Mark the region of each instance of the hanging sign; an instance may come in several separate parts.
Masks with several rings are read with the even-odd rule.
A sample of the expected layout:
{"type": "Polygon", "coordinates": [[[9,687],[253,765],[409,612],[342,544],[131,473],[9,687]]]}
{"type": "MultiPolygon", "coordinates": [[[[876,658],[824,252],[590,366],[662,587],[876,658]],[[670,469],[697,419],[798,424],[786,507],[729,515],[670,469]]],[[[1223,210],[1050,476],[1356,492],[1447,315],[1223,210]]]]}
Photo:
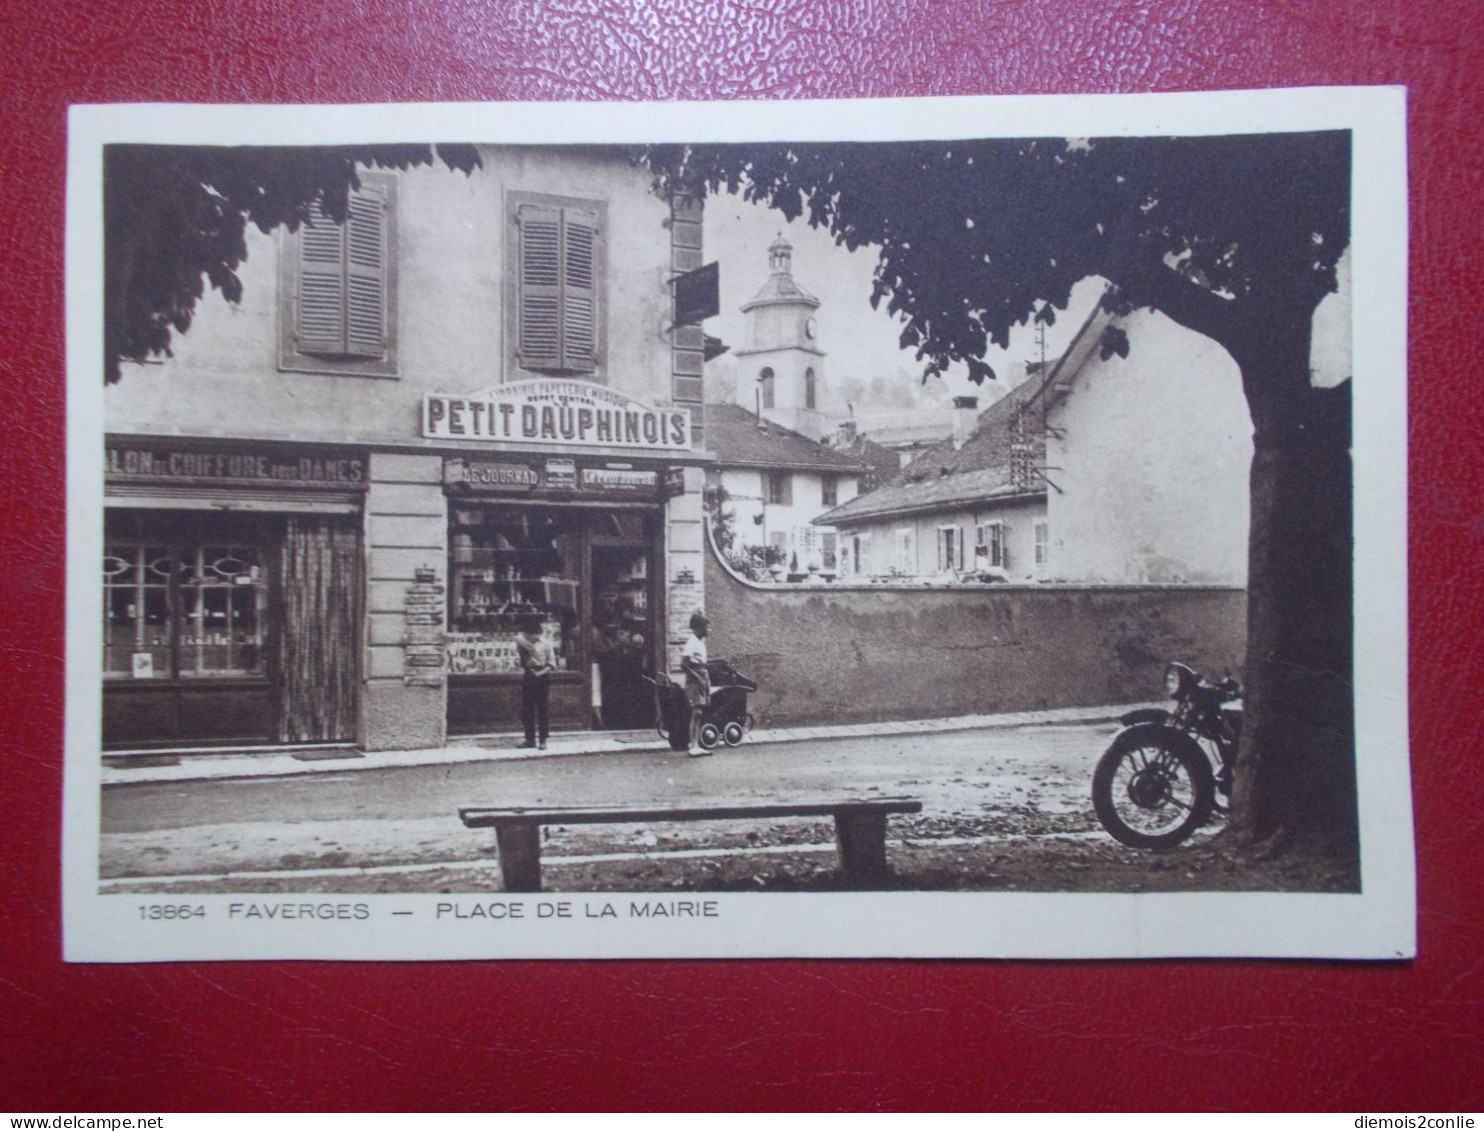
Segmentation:
{"type": "Polygon", "coordinates": [[[698,324],[707,318],[719,315],[719,265],[714,261],[701,267],[678,276],[673,281],[676,326],[698,324]]]}
{"type": "Polygon", "coordinates": [[[534,380],[500,385],[478,393],[459,395],[435,393],[425,394],[422,418],[422,436],[429,438],[557,446],[623,448],[656,451],[688,450],[691,446],[691,422],[689,410],[672,408],[656,409],[602,386],[580,381],[534,380]]]}

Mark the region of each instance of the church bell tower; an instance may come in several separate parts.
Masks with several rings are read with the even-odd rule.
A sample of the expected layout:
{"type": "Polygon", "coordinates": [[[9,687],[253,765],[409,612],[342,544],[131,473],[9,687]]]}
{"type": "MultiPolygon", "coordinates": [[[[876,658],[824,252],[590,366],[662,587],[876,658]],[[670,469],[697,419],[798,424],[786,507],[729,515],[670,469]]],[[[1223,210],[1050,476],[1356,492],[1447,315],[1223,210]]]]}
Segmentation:
{"type": "Polygon", "coordinates": [[[754,297],[740,307],[746,318],[745,345],[734,352],[739,364],[737,397],[741,406],[758,409],[763,418],[818,440],[826,434],[826,419],[823,401],[823,351],[819,348],[817,310],[822,303],[796,283],[791,270],[792,245],[780,234],[768,248],[769,277],[754,297]]]}

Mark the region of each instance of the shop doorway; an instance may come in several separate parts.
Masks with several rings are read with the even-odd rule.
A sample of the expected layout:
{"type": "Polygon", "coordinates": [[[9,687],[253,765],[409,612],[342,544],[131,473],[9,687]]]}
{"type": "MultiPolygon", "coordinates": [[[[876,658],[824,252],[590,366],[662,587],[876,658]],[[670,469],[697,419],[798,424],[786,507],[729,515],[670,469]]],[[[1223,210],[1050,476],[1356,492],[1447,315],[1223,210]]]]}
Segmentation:
{"type": "Polygon", "coordinates": [[[650,595],[649,547],[642,544],[596,544],[591,547],[591,571],[594,599],[592,622],[593,692],[595,723],[608,730],[646,729],[654,724],[654,695],[644,677],[651,675],[654,629],[650,595]]]}

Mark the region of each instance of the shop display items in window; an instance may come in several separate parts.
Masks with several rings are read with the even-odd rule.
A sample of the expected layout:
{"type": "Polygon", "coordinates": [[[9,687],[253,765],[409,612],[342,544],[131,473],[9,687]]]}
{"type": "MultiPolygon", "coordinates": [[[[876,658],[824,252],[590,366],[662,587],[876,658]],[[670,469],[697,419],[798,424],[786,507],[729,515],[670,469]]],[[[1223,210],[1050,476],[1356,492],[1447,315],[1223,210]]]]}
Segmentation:
{"type": "Polygon", "coordinates": [[[559,671],[574,670],[577,660],[576,633],[579,613],[581,529],[573,519],[555,508],[456,509],[451,533],[449,667],[452,674],[520,674],[516,639],[527,617],[539,618],[542,638],[550,647],[559,671]]]}

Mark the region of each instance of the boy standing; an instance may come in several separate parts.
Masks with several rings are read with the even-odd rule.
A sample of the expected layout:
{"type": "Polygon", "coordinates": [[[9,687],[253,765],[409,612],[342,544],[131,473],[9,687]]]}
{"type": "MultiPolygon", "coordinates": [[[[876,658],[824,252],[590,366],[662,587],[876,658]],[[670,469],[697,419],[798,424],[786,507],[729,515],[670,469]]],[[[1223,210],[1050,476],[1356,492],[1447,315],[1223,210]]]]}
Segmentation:
{"type": "Polygon", "coordinates": [[[549,675],[557,668],[551,645],[542,638],[543,625],[539,617],[530,616],[522,624],[522,632],[515,637],[519,662],[522,672],[522,711],[525,739],[520,747],[545,749],[549,731],[549,675]]]}

